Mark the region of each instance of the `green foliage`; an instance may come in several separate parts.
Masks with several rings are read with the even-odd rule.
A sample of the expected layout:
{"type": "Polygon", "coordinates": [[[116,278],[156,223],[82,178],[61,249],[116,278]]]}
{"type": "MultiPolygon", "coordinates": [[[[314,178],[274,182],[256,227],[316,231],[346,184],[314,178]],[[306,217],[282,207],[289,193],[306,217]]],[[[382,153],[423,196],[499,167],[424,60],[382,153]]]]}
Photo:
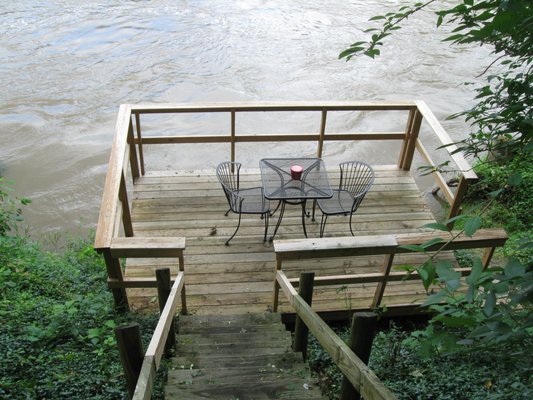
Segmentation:
{"type": "Polygon", "coordinates": [[[12,190],[7,183],[4,178],[0,176],[0,236],[6,235],[12,231],[15,230],[17,222],[22,221],[22,206],[27,205],[32,201],[24,197],[20,199],[11,195],[12,190]]]}
{"type": "Polygon", "coordinates": [[[473,167],[480,179],[469,188],[465,200],[467,207],[489,199],[489,194],[499,189],[503,189],[497,200],[483,217],[488,225],[504,226],[509,233],[531,229],[533,225],[533,216],[530,211],[533,206],[533,158],[527,157],[525,158],[516,158],[504,164],[496,164],[484,158],[473,167]]]}
{"type": "Polygon", "coordinates": [[[427,342],[427,331],[403,332],[393,325],[389,330],[378,333],[375,339],[369,363],[370,367],[400,399],[466,399],[505,399],[512,400],[529,399],[533,394],[533,365],[528,355],[533,348],[525,346],[516,348],[502,345],[497,352],[480,349],[475,352],[459,352],[454,354],[434,356],[430,359],[420,357],[419,348],[427,342]]]}
{"type": "MultiPolygon", "coordinates": [[[[389,328],[378,333],[374,339],[368,367],[394,392],[399,400],[416,399],[448,399],[453,400],[488,399],[523,400],[531,398],[533,394],[533,364],[529,356],[533,349],[530,344],[516,347],[502,345],[497,352],[485,349],[479,349],[475,352],[458,352],[446,355],[436,355],[430,359],[421,357],[419,350],[427,341],[427,330],[404,331],[392,323],[389,328]]],[[[329,356],[321,347],[315,338],[310,336],[308,353],[310,366],[319,374],[323,389],[330,399],[338,399],[342,375],[329,356]]],[[[346,342],[349,336],[349,327],[336,328],[337,333],[346,342]]]]}
{"type": "MultiPolygon", "coordinates": [[[[454,152],[461,152],[477,157],[488,152],[498,159],[505,160],[516,157],[530,156],[533,148],[532,68],[533,60],[530,53],[533,46],[533,3],[529,0],[491,0],[479,1],[465,0],[450,7],[448,2],[443,4],[444,8],[437,11],[437,25],[450,24],[454,29],[445,41],[455,44],[468,44],[489,45],[493,49],[494,59],[485,72],[492,70],[497,71],[487,75],[486,84],[476,89],[478,102],[472,109],[461,112],[451,117],[462,116],[472,124],[473,130],[467,138],[457,143],[458,147],[454,152]]],[[[382,22],[381,28],[369,28],[364,32],[374,32],[368,41],[358,41],[340,53],[339,57],[348,60],[357,55],[363,54],[373,58],[379,54],[384,39],[400,28],[403,21],[434,3],[439,4],[437,0],[431,0],[426,2],[402,6],[398,10],[373,17],[369,20],[382,22]]]]}
{"type": "MultiPolygon", "coordinates": [[[[423,305],[428,307],[435,313],[426,332],[426,339],[420,353],[427,357],[441,353],[445,354],[457,351],[466,345],[473,346],[494,347],[519,343],[533,346],[533,268],[531,264],[525,265],[514,259],[510,259],[503,268],[484,270],[480,257],[471,258],[472,267],[470,273],[463,281],[460,273],[454,270],[450,261],[436,261],[435,256],[446,247],[446,242],[436,253],[431,255],[421,267],[403,266],[402,269],[418,273],[427,292],[431,288],[432,294],[426,300],[423,305]]],[[[481,227],[480,217],[464,215],[464,232],[471,236],[481,227]]],[[[435,246],[435,239],[418,246],[401,246],[416,251],[425,252],[435,246]]],[[[430,224],[425,226],[443,230],[447,229],[445,224],[430,224]]]]}
{"type": "MultiPolygon", "coordinates": [[[[59,254],[43,251],[40,246],[26,238],[8,234],[20,216],[20,211],[11,212],[10,208],[16,201],[8,198],[8,193],[3,190],[0,212],[4,229],[0,234],[0,338],[0,398],[21,399],[123,399],[126,393],[124,379],[114,335],[114,325],[133,319],[140,323],[146,348],[157,322],[157,315],[118,315],[114,313],[112,297],[106,286],[106,271],[102,258],[94,251],[89,240],[70,241],[63,253],[59,254]]],[[[160,377],[156,384],[157,388],[155,398],[162,398],[160,377]]]]}

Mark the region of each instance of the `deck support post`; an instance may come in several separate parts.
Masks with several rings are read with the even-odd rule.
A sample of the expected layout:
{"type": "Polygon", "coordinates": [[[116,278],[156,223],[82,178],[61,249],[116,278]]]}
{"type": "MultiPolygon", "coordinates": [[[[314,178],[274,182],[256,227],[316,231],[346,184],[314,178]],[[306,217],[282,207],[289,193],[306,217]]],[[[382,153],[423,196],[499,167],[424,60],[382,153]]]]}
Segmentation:
{"type": "MultiPolygon", "coordinates": [[[[358,312],[353,315],[349,340],[348,345],[353,352],[358,356],[360,360],[367,364],[369,359],[373,340],[375,335],[378,317],[376,313],[370,312],[358,312]]],[[[360,399],[360,395],[346,377],[343,378],[340,391],[340,400],[347,400],[360,399]]]]}
{"type": "Polygon", "coordinates": [[[136,385],[141,371],[144,357],[144,352],[141,339],[140,328],[139,323],[130,323],[128,324],[121,325],[115,328],[115,335],[117,342],[121,361],[126,381],[129,398],[132,399],[134,394],[136,385]]]}
{"type": "MultiPolygon", "coordinates": [[[[301,351],[305,361],[307,358],[307,346],[309,329],[300,317],[296,316],[293,349],[296,352],[301,351]]],[[[298,291],[299,296],[311,307],[313,292],[314,272],[301,272],[298,291]]]]}
{"type": "MultiPolygon", "coordinates": [[[[172,285],[171,284],[170,268],[157,268],[155,272],[156,277],[159,307],[161,313],[165,307],[168,298],[170,294],[172,285]]],[[[172,318],[170,325],[169,334],[168,334],[165,346],[165,351],[169,354],[174,347],[176,343],[176,329],[175,318],[172,318]]]]}
{"type": "MultiPolygon", "coordinates": [[[[110,249],[104,249],[102,253],[103,253],[104,259],[106,265],[108,277],[112,279],[118,280],[119,282],[123,282],[123,276],[121,264],[119,259],[112,256],[110,249]]],[[[115,309],[120,312],[129,312],[129,306],[127,294],[126,289],[122,287],[123,288],[110,288],[114,299],[115,309]]]]}

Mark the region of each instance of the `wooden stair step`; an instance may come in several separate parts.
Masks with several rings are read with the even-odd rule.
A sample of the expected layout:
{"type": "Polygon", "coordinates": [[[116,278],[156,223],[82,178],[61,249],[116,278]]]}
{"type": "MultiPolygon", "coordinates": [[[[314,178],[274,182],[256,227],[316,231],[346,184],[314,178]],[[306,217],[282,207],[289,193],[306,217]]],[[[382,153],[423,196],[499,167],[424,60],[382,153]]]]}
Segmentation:
{"type": "Polygon", "coordinates": [[[281,314],[271,313],[248,314],[234,315],[181,316],[178,324],[180,333],[177,338],[176,355],[172,360],[172,366],[168,374],[168,380],[165,391],[165,398],[198,400],[203,399],[245,400],[282,399],[290,400],[305,399],[324,399],[300,353],[293,352],[291,348],[292,341],[291,334],[281,322],[281,314]]]}
{"type": "Polygon", "coordinates": [[[187,316],[180,316],[179,319],[180,332],[185,332],[189,329],[196,331],[201,328],[207,328],[211,329],[216,327],[229,328],[237,325],[246,327],[247,326],[264,326],[269,324],[274,325],[282,325],[279,313],[249,313],[247,314],[225,315],[217,315],[187,316]]]}
{"type": "Polygon", "coordinates": [[[224,368],[243,367],[247,366],[254,367],[269,367],[273,366],[281,368],[289,368],[296,363],[301,363],[303,360],[301,353],[290,352],[279,354],[255,354],[233,355],[201,354],[173,357],[172,364],[177,368],[204,368],[208,367],[213,368],[224,368]]]}
{"type": "Polygon", "coordinates": [[[214,333],[210,334],[206,332],[202,333],[188,334],[180,334],[178,338],[178,344],[183,345],[209,345],[214,346],[235,344],[240,345],[251,343],[253,343],[259,347],[264,347],[271,341],[280,342],[287,341],[290,346],[290,333],[283,331],[260,331],[248,332],[245,328],[241,328],[237,333],[214,333]]]}

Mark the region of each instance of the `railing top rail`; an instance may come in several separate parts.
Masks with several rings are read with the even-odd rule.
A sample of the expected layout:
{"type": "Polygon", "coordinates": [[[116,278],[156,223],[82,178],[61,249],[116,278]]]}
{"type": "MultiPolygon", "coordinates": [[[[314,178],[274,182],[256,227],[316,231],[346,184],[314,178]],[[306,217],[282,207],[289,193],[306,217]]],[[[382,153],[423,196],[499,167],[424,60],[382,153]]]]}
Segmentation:
{"type": "Polygon", "coordinates": [[[131,111],[128,105],[123,104],[120,107],[117,121],[115,129],[115,134],[110,157],[104,188],[95,239],[95,249],[109,248],[113,236],[114,226],[114,222],[117,210],[120,183],[124,166],[124,158],[127,142],[127,137],[131,115],[131,111]]]}
{"type": "Polygon", "coordinates": [[[412,101],[396,102],[373,102],[354,101],[350,102],[260,102],[256,103],[242,102],[198,103],[171,103],[149,104],[132,104],[127,106],[131,109],[132,113],[186,113],[209,112],[230,112],[234,111],[238,112],[279,111],[356,111],[354,110],[367,111],[410,110],[417,107],[416,103],[412,101]]]}
{"type": "Polygon", "coordinates": [[[419,111],[437,136],[443,145],[446,145],[447,150],[459,169],[460,169],[466,180],[474,180],[478,179],[477,174],[473,171],[472,167],[466,159],[460,154],[457,153],[453,154],[451,153],[457,149],[456,145],[450,144],[454,142],[443,127],[430,109],[424,101],[418,100],[415,103],[419,111]]]}
{"type": "Polygon", "coordinates": [[[446,241],[452,239],[452,234],[455,239],[446,245],[446,250],[452,250],[470,248],[481,248],[502,246],[507,239],[507,233],[502,229],[482,229],[477,231],[475,235],[471,237],[457,231],[449,233],[443,232],[429,232],[400,234],[346,237],[301,239],[274,240],[274,250],[278,261],[318,258],[340,257],[414,252],[414,250],[400,248],[399,246],[413,244],[419,245],[436,238],[443,238],[442,242],[427,248],[427,251],[439,250],[446,241]]]}

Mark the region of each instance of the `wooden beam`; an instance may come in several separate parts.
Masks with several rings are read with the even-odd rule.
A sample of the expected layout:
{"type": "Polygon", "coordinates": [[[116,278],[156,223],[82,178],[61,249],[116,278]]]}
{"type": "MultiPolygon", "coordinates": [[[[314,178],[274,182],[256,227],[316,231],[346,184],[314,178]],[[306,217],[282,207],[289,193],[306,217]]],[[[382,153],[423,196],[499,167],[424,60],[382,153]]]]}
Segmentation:
{"type": "Polygon", "coordinates": [[[182,255],[185,248],[185,237],[119,237],[112,239],[110,251],[113,257],[179,257],[182,255]]]}
{"type": "Polygon", "coordinates": [[[355,388],[358,390],[365,399],[384,400],[396,399],[392,392],[383,385],[375,375],[334,332],[311,308],[296,292],[282,271],[277,271],[277,280],[292,306],[296,312],[304,322],[341,371],[355,388]]]}
{"type": "Polygon", "coordinates": [[[158,370],[171,324],[176,312],[176,308],[178,300],[178,293],[180,293],[184,284],[184,275],[181,271],[176,278],[167,301],[159,319],[159,321],[156,327],[153,335],[146,352],[145,357],[154,357],[154,362],[158,370]]]}
{"type": "Polygon", "coordinates": [[[140,373],[137,382],[133,396],[132,400],[150,400],[152,395],[152,391],[153,383],[155,379],[156,369],[154,357],[145,357],[143,361],[140,373]]]}
{"type": "Polygon", "coordinates": [[[313,258],[342,257],[368,255],[376,255],[394,252],[397,246],[397,242],[393,235],[375,235],[370,236],[319,238],[305,239],[281,240],[274,240],[273,244],[277,259],[282,260],[296,260],[313,258]]]}
{"type": "Polygon", "coordinates": [[[95,238],[95,249],[103,249],[110,246],[111,240],[113,236],[115,215],[117,208],[121,174],[123,168],[124,154],[126,149],[128,129],[130,121],[131,111],[129,105],[121,105],[115,129],[115,135],[112,147],[104,188],[95,238]]]}
{"type": "MultiPolygon", "coordinates": [[[[320,134],[312,133],[286,133],[284,134],[248,134],[237,135],[234,137],[226,135],[216,135],[174,136],[155,136],[145,137],[141,140],[143,144],[183,144],[206,143],[232,143],[277,142],[320,141],[320,134]]],[[[355,132],[353,133],[328,133],[323,137],[323,141],[346,141],[369,140],[402,140],[405,134],[401,132],[355,132]]],[[[135,143],[139,143],[138,138],[135,143]]]]}
{"type": "Polygon", "coordinates": [[[281,103],[271,102],[245,103],[247,102],[205,103],[201,104],[181,103],[136,104],[130,106],[133,112],[142,114],[161,113],[193,113],[216,112],[230,112],[234,110],[238,112],[286,111],[321,111],[325,109],[329,111],[380,111],[403,110],[409,110],[416,107],[416,103],[411,101],[403,102],[386,103],[380,102],[285,102],[281,103]]]}
{"type": "Polygon", "coordinates": [[[419,111],[443,145],[447,145],[446,148],[451,157],[462,172],[463,176],[467,179],[479,179],[468,162],[463,156],[457,153],[452,154],[457,148],[452,140],[435,116],[424,101],[419,100],[415,102],[419,111]]]}
{"type": "MultiPolygon", "coordinates": [[[[437,184],[443,192],[445,197],[449,204],[452,204],[454,200],[454,195],[443,176],[440,172],[436,171],[431,173],[437,184]]],[[[436,166],[435,162],[431,158],[428,151],[423,145],[419,138],[416,142],[416,147],[419,152],[429,165],[436,166]]]]}

